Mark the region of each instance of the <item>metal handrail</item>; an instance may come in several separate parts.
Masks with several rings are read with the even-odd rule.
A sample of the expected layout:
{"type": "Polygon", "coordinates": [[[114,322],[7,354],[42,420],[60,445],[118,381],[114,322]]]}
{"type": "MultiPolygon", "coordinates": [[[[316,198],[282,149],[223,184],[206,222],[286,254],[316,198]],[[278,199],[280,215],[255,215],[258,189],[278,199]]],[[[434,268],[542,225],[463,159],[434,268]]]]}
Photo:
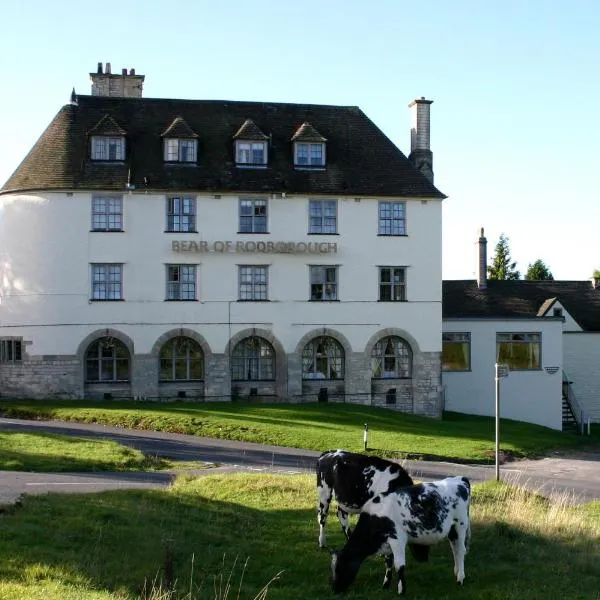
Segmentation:
{"type": "Polygon", "coordinates": [[[566,399],[577,424],[580,434],[584,436],[585,413],[577,400],[569,379],[566,372],[562,369],[563,386],[563,397],[566,399]],[[564,394],[565,388],[566,390],[566,394],[564,394]]]}

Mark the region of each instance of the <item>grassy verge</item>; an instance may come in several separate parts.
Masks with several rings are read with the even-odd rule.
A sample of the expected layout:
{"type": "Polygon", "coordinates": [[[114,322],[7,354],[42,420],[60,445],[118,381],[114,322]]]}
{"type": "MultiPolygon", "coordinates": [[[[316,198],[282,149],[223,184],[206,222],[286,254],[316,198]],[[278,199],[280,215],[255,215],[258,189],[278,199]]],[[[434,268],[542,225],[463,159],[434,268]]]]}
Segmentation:
{"type": "MultiPolygon", "coordinates": [[[[493,460],[494,436],[493,419],[447,412],[441,421],[366,406],[331,404],[278,405],[225,403],[153,403],[149,402],[15,401],[2,400],[0,404],[0,414],[11,417],[50,419],[107,424],[122,427],[183,433],[211,437],[311,449],[319,451],[340,447],[358,451],[363,449],[363,428],[366,421],[369,425],[369,448],[373,453],[400,458],[423,458],[486,463],[493,460]]],[[[502,420],[502,450],[518,457],[529,457],[542,454],[551,449],[576,447],[590,439],[520,422],[502,420]]],[[[596,434],[595,441],[600,442],[600,435],[596,434]]]]}
{"type": "MultiPolygon", "coordinates": [[[[151,588],[178,591],[164,599],[252,600],[269,580],[281,572],[268,591],[267,600],[334,599],[329,590],[329,553],[318,550],[313,477],[236,474],[193,479],[182,477],[171,490],[109,492],[91,495],[51,495],[26,498],[21,508],[8,507],[0,519],[0,597],[6,600],[41,598],[48,600],[157,600],[162,596],[143,593],[151,588]]],[[[503,600],[507,598],[590,600],[598,598],[597,567],[600,556],[600,525],[596,517],[600,502],[584,508],[569,508],[505,485],[489,484],[474,487],[472,546],[466,560],[466,585],[459,591],[453,578],[451,550],[446,542],[433,548],[429,564],[414,563],[408,553],[407,580],[409,596],[415,600],[452,598],[459,594],[462,600],[503,600]]],[[[348,598],[366,600],[382,593],[392,598],[394,592],[380,592],[384,562],[374,556],[363,565],[348,598]]],[[[344,541],[333,514],[327,529],[330,546],[339,547],[344,541]]]]}
{"type": "Polygon", "coordinates": [[[178,468],[203,468],[205,463],[197,462],[181,463],[158,457],[145,455],[139,451],[112,441],[39,433],[0,432],[0,470],[21,471],[56,472],[124,471],[160,470],[178,468]]]}

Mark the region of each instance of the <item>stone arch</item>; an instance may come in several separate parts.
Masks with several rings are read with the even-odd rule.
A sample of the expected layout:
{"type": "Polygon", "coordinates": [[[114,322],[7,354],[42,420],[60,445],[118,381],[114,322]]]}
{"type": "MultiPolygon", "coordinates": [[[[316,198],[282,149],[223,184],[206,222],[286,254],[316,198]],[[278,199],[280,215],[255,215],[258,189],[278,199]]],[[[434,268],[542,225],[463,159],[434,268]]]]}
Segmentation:
{"type": "Polygon", "coordinates": [[[211,348],[203,336],[194,330],[187,328],[178,328],[176,329],[172,329],[159,336],[153,345],[150,354],[154,357],[158,357],[161,349],[164,344],[170,340],[177,337],[189,337],[199,344],[203,352],[205,361],[209,359],[212,355],[211,348]]]}
{"type": "Polygon", "coordinates": [[[238,332],[231,337],[225,348],[225,355],[230,356],[233,349],[240,341],[248,337],[261,337],[270,343],[273,347],[277,357],[281,356],[285,356],[285,351],[282,345],[272,331],[260,328],[248,328],[238,332]]]}
{"type": "Polygon", "coordinates": [[[83,364],[87,350],[92,343],[100,338],[109,337],[114,337],[123,343],[129,352],[131,358],[133,361],[134,353],[134,342],[129,336],[118,330],[110,328],[103,328],[90,333],[84,338],[77,348],[76,355],[83,364]]]}
{"type": "Polygon", "coordinates": [[[342,334],[334,329],[324,327],[322,328],[314,329],[304,335],[299,341],[296,348],[296,352],[301,356],[305,346],[313,339],[317,337],[326,336],[331,337],[340,343],[344,349],[345,357],[349,357],[352,352],[352,346],[346,337],[342,334]]]}
{"type": "Polygon", "coordinates": [[[413,357],[420,353],[419,345],[415,338],[408,332],[406,330],[394,327],[388,327],[380,330],[371,336],[366,344],[364,352],[366,357],[370,357],[376,343],[384,337],[395,336],[404,339],[409,345],[413,355],[413,357]]]}

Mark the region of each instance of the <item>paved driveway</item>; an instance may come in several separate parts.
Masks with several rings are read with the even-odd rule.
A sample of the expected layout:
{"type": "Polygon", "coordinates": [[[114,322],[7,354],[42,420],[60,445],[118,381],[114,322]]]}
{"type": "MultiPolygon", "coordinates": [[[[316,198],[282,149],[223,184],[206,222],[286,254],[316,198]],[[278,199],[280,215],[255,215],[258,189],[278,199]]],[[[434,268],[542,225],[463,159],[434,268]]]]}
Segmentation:
{"type": "MultiPolygon", "coordinates": [[[[83,424],[54,421],[34,421],[0,418],[0,430],[45,432],[94,438],[111,439],[149,454],[155,454],[175,460],[196,460],[214,463],[216,468],[193,472],[202,475],[222,471],[248,470],[287,473],[313,472],[315,459],[319,453],[314,451],[158,432],[131,430],[92,424],[83,424]]],[[[527,460],[508,463],[501,468],[501,479],[518,483],[547,496],[568,494],[574,502],[583,502],[595,499],[600,501],[600,448],[575,454],[558,454],[538,460],[527,460]]],[[[107,489],[152,488],[168,486],[176,475],[172,472],[148,473],[75,473],[71,474],[29,473],[2,471],[0,475],[0,504],[14,501],[23,493],[31,494],[51,492],[93,492],[107,489]]],[[[416,479],[435,479],[454,474],[467,475],[474,483],[494,478],[494,467],[423,461],[405,461],[405,467],[416,479]]]]}

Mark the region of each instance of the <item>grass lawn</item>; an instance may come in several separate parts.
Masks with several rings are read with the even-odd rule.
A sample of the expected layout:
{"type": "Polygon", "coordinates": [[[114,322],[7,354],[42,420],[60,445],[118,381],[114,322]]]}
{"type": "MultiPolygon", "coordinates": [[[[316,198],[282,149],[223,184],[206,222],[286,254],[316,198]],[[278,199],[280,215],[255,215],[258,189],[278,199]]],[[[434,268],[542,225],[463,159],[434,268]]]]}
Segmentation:
{"type": "MultiPolygon", "coordinates": [[[[0,518],[0,598],[7,600],[43,599],[48,600],[185,600],[253,600],[267,581],[281,573],[268,589],[267,600],[335,599],[329,589],[329,553],[318,550],[314,477],[253,474],[238,474],[225,476],[214,475],[196,479],[181,477],[171,489],[156,491],[124,491],[85,495],[50,495],[26,497],[21,507],[6,507],[0,518]],[[144,594],[153,581],[167,588],[168,581],[175,583],[176,595],[144,594]]],[[[415,563],[407,553],[407,597],[416,600],[460,598],[464,600],[503,600],[508,598],[584,600],[599,599],[598,577],[600,524],[597,518],[600,502],[581,508],[567,508],[504,484],[474,485],[472,544],[465,563],[467,580],[463,589],[458,589],[452,571],[452,555],[447,542],[433,548],[429,564],[415,563]]],[[[375,556],[366,561],[346,598],[353,600],[396,597],[395,590],[380,591],[384,562],[375,556]]],[[[330,547],[339,547],[343,542],[337,519],[331,514],[328,532],[330,547]]]]}
{"type": "Polygon", "coordinates": [[[148,456],[139,451],[112,441],[40,433],[0,432],[0,470],[21,471],[56,472],[124,471],[156,470],[187,467],[202,468],[205,463],[197,462],[187,462],[183,464],[153,456],[148,456]]]}
{"type": "MultiPolygon", "coordinates": [[[[372,453],[399,458],[423,458],[486,463],[493,462],[494,436],[494,420],[490,418],[446,412],[442,421],[400,413],[385,409],[346,404],[292,404],[192,403],[47,401],[19,401],[1,400],[0,414],[8,417],[52,419],[109,424],[122,427],[183,433],[216,438],[255,442],[321,451],[334,448],[363,451],[363,423],[369,423],[369,448],[372,453]]],[[[536,456],[556,448],[574,448],[591,439],[515,421],[503,420],[501,426],[501,449],[518,457],[536,456]]],[[[600,432],[595,431],[592,439],[600,443],[600,432]]]]}

